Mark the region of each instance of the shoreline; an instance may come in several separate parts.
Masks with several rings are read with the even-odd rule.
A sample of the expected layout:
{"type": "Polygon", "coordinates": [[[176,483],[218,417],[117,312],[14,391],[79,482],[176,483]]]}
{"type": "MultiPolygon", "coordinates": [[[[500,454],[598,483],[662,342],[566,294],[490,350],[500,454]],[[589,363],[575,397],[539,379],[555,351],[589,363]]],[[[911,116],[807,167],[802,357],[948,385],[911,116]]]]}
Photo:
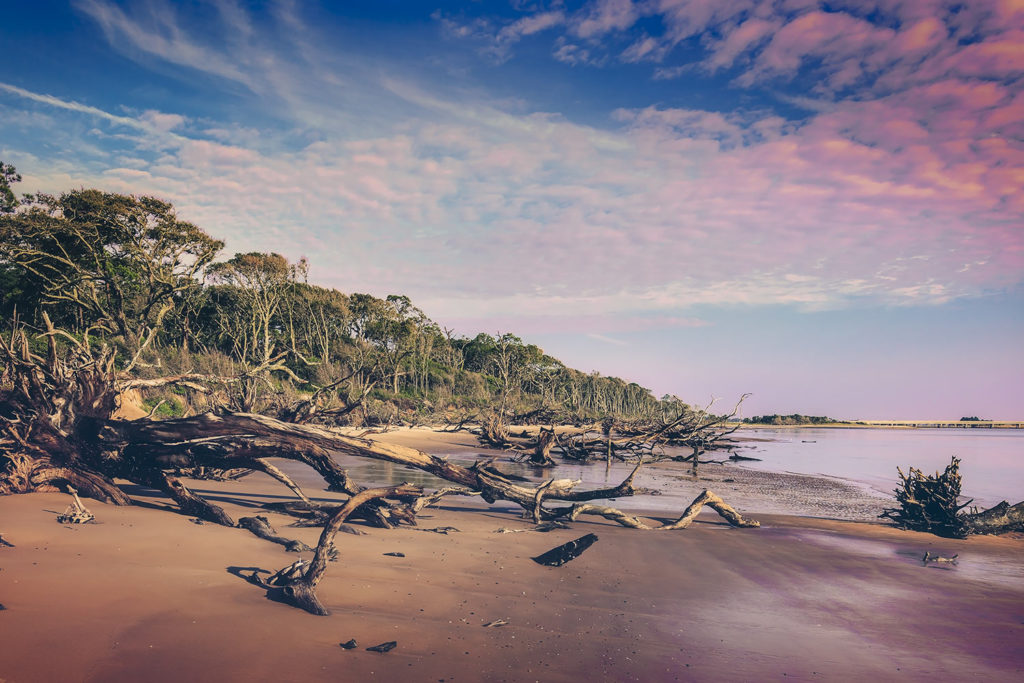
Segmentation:
{"type": "Polygon", "coordinates": [[[730,427],[738,424],[741,429],[895,429],[899,430],[910,429],[938,429],[947,430],[976,429],[1024,429],[1024,421],[984,421],[979,423],[952,421],[912,420],[910,421],[865,421],[835,422],[816,424],[790,424],[726,423],[730,427]]]}
{"type": "MultiPolygon", "coordinates": [[[[53,493],[0,497],[0,532],[15,548],[0,547],[0,681],[249,680],[578,681],[762,680],[770,677],[911,679],[940,675],[1014,681],[1023,670],[1024,566],[1021,535],[948,540],[878,524],[761,513],[753,495],[761,471],[750,470],[751,482],[681,482],[710,488],[763,525],[761,529],[733,529],[707,511],[689,529],[667,532],[627,530],[602,519],[582,518],[569,529],[538,533],[508,504],[487,505],[476,499],[449,498],[421,513],[419,526],[384,530],[358,526],[364,535],[338,534],[339,561],[330,565],[319,592],[333,615],[320,618],[265,599],[264,592],[231,573],[236,567],[278,570],[297,557],[240,529],[192,523],[156,491],[132,490],[140,505],[120,508],[86,501],[99,523],[69,527],[54,522],[69,496],[53,493]],[[559,568],[541,567],[529,558],[590,531],[601,539],[579,558],[559,568]],[[959,565],[940,568],[921,564],[923,553],[958,556],[959,565]],[[394,639],[399,645],[383,655],[364,649],[394,639]],[[337,646],[352,637],[359,643],[354,651],[337,646]],[[445,525],[460,529],[446,535],[429,531],[445,525]]],[[[235,482],[192,482],[234,517],[265,514],[280,534],[314,545],[320,529],[289,527],[290,519],[258,508],[260,501],[290,499],[290,492],[261,473],[235,482]]],[[[434,451],[442,445],[468,458],[481,450],[468,435],[409,430],[372,436],[434,451]]],[[[770,497],[811,482],[782,479],[770,497]]],[[[339,495],[310,488],[315,498],[340,499],[339,495]]],[[[647,510],[655,518],[671,516],[664,511],[647,510]]]]}

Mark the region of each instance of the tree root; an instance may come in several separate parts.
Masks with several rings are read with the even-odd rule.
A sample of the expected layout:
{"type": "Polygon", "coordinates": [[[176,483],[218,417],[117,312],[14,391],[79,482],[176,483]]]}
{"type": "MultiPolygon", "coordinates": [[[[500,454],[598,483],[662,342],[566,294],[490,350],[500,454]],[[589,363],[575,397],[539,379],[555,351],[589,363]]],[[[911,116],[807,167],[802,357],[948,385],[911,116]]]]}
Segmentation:
{"type": "Polygon", "coordinates": [[[334,513],[322,532],[312,560],[307,564],[299,560],[278,572],[265,581],[259,578],[255,570],[248,579],[252,582],[268,590],[272,596],[283,600],[312,614],[326,616],[329,612],[318,599],[315,588],[323,577],[334,545],[333,540],[343,523],[358,507],[371,500],[383,498],[401,498],[421,495],[423,490],[410,484],[403,484],[398,486],[365,490],[353,496],[334,513]]]}
{"type": "Polygon", "coordinates": [[[279,536],[270,524],[268,518],[261,516],[239,518],[238,527],[247,529],[260,538],[284,546],[286,551],[291,552],[308,552],[313,550],[310,547],[300,540],[289,539],[279,536]]]}

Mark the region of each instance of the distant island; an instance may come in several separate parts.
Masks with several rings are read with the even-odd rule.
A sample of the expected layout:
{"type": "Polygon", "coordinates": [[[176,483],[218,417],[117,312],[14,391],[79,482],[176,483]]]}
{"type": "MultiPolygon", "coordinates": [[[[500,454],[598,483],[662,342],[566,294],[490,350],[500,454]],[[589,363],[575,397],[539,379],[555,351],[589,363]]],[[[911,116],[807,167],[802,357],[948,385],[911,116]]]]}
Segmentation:
{"type": "Polygon", "coordinates": [[[962,417],[958,420],[843,420],[822,416],[811,416],[799,414],[783,415],[774,414],[745,418],[739,421],[742,425],[763,426],[828,426],[851,427],[892,428],[975,428],[1020,429],[1024,428],[1024,421],[997,421],[976,417],[962,417]]]}
{"type": "Polygon", "coordinates": [[[784,415],[771,414],[773,415],[768,415],[749,417],[742,420],[744,424],[785,426],[798,425],[844,424],[851,424],[847,421],[839,420],[824,416],[811,416],[798,414],[784,415]]]}

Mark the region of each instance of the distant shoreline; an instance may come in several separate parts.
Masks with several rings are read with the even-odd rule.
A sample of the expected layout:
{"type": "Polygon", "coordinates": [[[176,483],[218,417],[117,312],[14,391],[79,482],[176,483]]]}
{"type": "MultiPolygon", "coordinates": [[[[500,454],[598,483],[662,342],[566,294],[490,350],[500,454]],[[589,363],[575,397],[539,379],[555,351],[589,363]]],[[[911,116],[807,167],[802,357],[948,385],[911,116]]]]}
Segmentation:
{"type": "Polygon", "coordinates": [[[906,421],[864,421],[794,424],[747,423],[741,422],[731,422],[727,423],[730,427],[738,425],[743,428],[754,429],[815,429],[819,428],[834,429],[950,429],[954,430],[963,429],[1024,429],[1024,421],[971,421],[910,420],[906,421]]]}

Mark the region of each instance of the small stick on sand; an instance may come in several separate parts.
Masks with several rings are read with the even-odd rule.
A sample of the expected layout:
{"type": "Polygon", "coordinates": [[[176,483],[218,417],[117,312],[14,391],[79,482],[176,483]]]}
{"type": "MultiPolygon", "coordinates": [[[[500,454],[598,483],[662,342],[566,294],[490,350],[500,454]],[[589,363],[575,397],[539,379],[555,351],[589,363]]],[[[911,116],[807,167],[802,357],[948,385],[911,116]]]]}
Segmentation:
{"type": "Polygon", "coordinates": [[[64,524],[84,524],[92,521],[96,518],[82,503],[77,494],[77,490],[69,484],[68,491],[73,498],[73,501],[63,513],[56,518],[58,522],[64,524]]]}

